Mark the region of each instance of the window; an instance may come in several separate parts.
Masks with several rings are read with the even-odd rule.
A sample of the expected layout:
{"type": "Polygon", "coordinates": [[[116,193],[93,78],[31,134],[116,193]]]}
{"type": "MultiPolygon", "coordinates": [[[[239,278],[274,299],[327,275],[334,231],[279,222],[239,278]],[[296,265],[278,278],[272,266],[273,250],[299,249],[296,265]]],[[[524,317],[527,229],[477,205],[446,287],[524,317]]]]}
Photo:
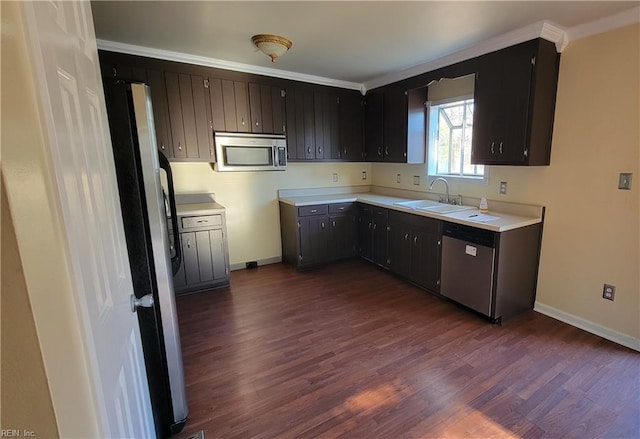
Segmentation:
{"type": "Polygon", "coordinates": [[[429,112],[428,153],[428,175],[450,177],[472,178],[485,180],[485,167],[481,165],[475,165],[470,163],[472,141],[474,101],[472,96],[463,96],[429,103],[429,112]]]}

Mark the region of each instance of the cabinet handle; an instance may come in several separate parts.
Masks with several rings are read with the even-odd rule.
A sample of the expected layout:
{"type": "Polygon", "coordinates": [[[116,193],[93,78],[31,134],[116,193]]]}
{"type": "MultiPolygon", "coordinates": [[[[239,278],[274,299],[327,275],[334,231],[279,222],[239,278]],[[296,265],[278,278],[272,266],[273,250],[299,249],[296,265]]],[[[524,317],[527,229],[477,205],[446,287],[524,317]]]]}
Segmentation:
{"type": "Polygon", "coordinates": [[[187,247],[190,248],[191,248],[191,242],[189,238],[187,241],[187,247]]]}
{"type": "Polygon", "coordinates": [[[260,126],[259,125],[259,121],[257,119],[255,123],[256,127],[260,126]]]}
{"type": "Polygon", "coordinates": [[[161,143],[161,148],[164,152],[165,149],[165,147],[164,143],[161,143]]]}
{"type": "Polygon", "coordinates": [[[313,209],[309,211],[312,213],[317,213],[317,209],[313,209]]]}
{"type": "Polygon", "coordinates": [[[491,145],[491,154],[495,154],[494,148],[495,144],[495,142],[492,142],[491,145]]]}
{"type": "Polygon", "coordinates": [[[409,240],[409,236],[407,232],[404,237],[404,239],[408,241],[409,240]]]}
{"type": "Polygon", "coordinates": [[[309,146],[307,150],[309,154],[313,151],[312,150],[309,146]]]}
{"type": "Polygon", "coordinates": [[[325,227],[325,223],[323,222],[321,222],[321,229],[323,229],[324,231],[325,227]]]}
{"type": "Polygon", "coordinates": [[[332,225],[335,229],[336,225],[336,222],[334,221],[333,220],[332,225]]]}
{"type": "Polygon", "coordinates": [[[347,156],[347,148],[344,148],[343,153],[344,156],[347,156]]]}
{"type": "Polygon", "coordinates": [[[382,147],[378,147],[377,151],[377,155],[380,156],[382,156],[382,147]]]}
{"type": "Polygon", "coordinates": [[[318,149],[318,153],[321,154],[322,154],[322,149],[320,146],[318,149]]]}
{"type": "Polygon", "coordinates": [[[499,153],[502,154],[503,154],[503,142],[500,142],[499,147],[499,153]]]}
{"type": "Polygon", "coordinates": [[[182,147],[181,142],[178,142],[178,150],[181,151],[182,151],[182,147]]]}
{"type": "Polygon", "coordinates": [[[373,230],[376,230],[377,226],[377,225],[375,222],[373,225],[373,230]]]}
{"type": "Polygon", "coordinates": [[[388,156],[389,154],[389,147],[387,147],[389,146],[385,147],[385,156],[388,156]]]}
{"type": "Polygon", "coordinates": [[[414,241],[413,239],[415,245],[416,243],[417,245],[418,237],[416,236],[414,236],[414,241]]]}
{"type": "Polygon", "coordinates": [[[245,121],[243,116],[241,119],[241,125],[244,126],[245,126],[245,121]]]}

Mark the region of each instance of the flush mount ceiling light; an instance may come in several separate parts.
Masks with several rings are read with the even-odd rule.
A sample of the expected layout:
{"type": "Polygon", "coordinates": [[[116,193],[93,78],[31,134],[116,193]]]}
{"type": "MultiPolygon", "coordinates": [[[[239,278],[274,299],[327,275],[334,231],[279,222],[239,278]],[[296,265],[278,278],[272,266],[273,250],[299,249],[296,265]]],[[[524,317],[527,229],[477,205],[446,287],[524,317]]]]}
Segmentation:
{"type": "Polygon", "coordinates": [[[275,63],[277,58],[287,52],[292,46],[292,42],[288,39],[281,36],[269,34],[259,34],[253,36],[251,39],[256,47],[271,58],[272,62],[275,63]]]}

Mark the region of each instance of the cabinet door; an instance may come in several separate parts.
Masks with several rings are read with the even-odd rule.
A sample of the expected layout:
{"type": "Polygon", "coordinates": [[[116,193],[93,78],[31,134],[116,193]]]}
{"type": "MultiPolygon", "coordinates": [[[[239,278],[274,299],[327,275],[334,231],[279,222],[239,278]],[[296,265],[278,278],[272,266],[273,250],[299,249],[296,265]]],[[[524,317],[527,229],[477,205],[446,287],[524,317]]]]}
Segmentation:
{"type": "Polygon", "coordinates": [[[199,282],[206,282],[214,280],[213,271],[210,236],[208,231],[199,231],[195,233],[198,262],[199,282]]]}
{"type": "Polygon", "coordinates": [[[355,214],[342,214],[340,215],[333,215],[329,217],[330,229],[328,259],[338,259],[347,258],[355,255],[355,251],[357,238],[357,231],[355,225],[355,214]]]}
{"type": "Polygon", "coordinates": [[[361,257],[369,260],[373,260],[373,207],[359,203],[358,208],[358,250],[361,257]]]}
{"type": "Polygon", "coordinates": [[[356,94],[348,94],[340,96],[339,107],[339,120],[338,125],[339,137],[338,154],[337,158],[348,161],[361,161],[363,158],[363,150],[362,97],[356,94]]]}
{"type": "Polygon", "coordinates": [[[239,132],[250,132],[250,110],[248,96],[248,87],[246,83],[242,82],[234,82],[234,88],[236,111],[237,128],[239,132]]]}
{"type": "MultiPolygon", "coordinates": [[[[302,131],[304,142],[304,158],[308,160],[312,160],[316,158],[316,144],[315,129],[314,106],[314,96],[312,91],[306,90],[300,91],[302,99],[302,106],[296,105],[296,109],[302,112],[302,117],[303,127],[302,131]]],[[[295,101],[298,105],[298,100],[295,101]]]]}
{"type": "Polygon", "coordinates": [[[286,118],[286,135],[288,160],[295,160],[299,158],[304,158],[304,154],[299,157],[299,151],[303,151],[302,139],[301,138],[302,134],[299,130],[299,126],[297,104],[298,106],[296,89],[288,89],[285,94],[286,118]]]}
{"type": "Polygon", "coordinates": [[[232,132],[239,132],[236,113],[237,115],[234,82],[227,80],[221,80],[221,88],[223,105],[224,121],[225,131],[232,132]]]}
{"type": "Polygon", "coordinates": [[[383,151],[384,161],[399,163],[406,162],[407,151],[406,147],[407,131],[407,94],[404,90],[398,89],[393,89],[384,91],[383,100],[383,151]]]}
{"type": "Polygon", "coordinates": [[[185,157],[190,158],[198,158],[198,141],[194,103],[192,84],[190,76],[183,74],[178,75],[180,99],[180,106],[182,114],[186,152],[185,157]]]}
{"type": "Polygon", "coordinates": [[[262,132],[267,133],[274,133],[273,113],[272,94],[272,87],[265,85],[260,85],[261,104],[262,126],[262,132]]]}
{"type": "Polygon", "coordinates": [[[214,78],[209,78],[209,95],[211,110],[213,130],[217,132],[225,132],[231,130],[227,130],[225,122],[225,116],[222,86],[222,80],[214,78]]]}
{"type": "Polygon", "coordinates": [[[173,157],[180,158],[186,158],[187,154],[185,138],[185,133],[182,114],[179,77],[177,73],[169,72],[165,72],[165,78],[171,130],[173,145],[173,157]]]}
{"type": "Polygon", "coordinates": [[[186,232],[180,234],[181,244],[182,244],[183,262],[186,284],[188,285],[195,284],[200,282],[200,274],[198,262],[198,252],[195,232],[186,232]]]}
{"type": "Polygon", "coordinates": [[[379,208],[374,208],[373,215],[374,215],[373,222],[373,242],[372,246],[373,252],[373,261],[378,264],[385,267],[389,267],[388,238],[388,213],[387,209],[379,208]]]}
{"type": "Polygon", "coordinates": [[[223,279],[228,275],[225,254],[226,254],[224,242],[224,237],[222,229],[209,230],[211,259],[213,272],[213,280],[218,280],[223,279]]]}
{"type": "Polygon", "coordinates": [[[197,158],[209,161],[214,161],[213,134],[212,130],[213,124],[211,110],[209,89],[209,81],[200,76],[194,75],[191,78],[191,87],[195,127],[195,133],[197,148],[189,148],[188,155],[189,158],[197,158]]]}
{"type": "Polygon", "coordinates": [[[273,134],[286,134],[285,108],[285,91],[279,87],[271,87],[271,115],[273,126],[273,134]]]}
{"type": "Polygon", "coordinates": [[[407,223],[401,220],[401,217],[408,214],[394,214],[390,220],[389,229],[389,245],[390,267],[396,273],[407,278],[411,278],[412,233],[411,228],[407,223]]]}
{"type": "Polygon", "coordinates": [[[251,132],[256,133],[261,133],[265,132],[263,125],[262,101],[261,96],[260,85],[258,84],[251,83],[248,85],[249,97],[250,112],[251,122],[251,132]]]}
{"type": "Polygon", "coordinates": [[[167,99],[167,93],[163,73],[158,70],[147,70],[147,79],[150,91],[154,115],[154,120],[158,147],[167,158],[173,158],[173,152],[170,127],[169,122],[169,107],[167,99]]]}
{"type": "Polygon", "coordinates": [[[440,272],[441,236],[439,232],[437,221],[428,219],[429,223],[424,227],[418,227],[413,230],[411,254],[411,277],[413,281],[433,292],[439,292],[440,272]]]}
{"type": "Polygon", "coordinates": [[[374,162],[383,161],[384,158],[383,153],[383,97],[382,93],[376,92],[372,92],[365,97],[364,118],[364,139],[365,161],[374,162]]]}
{"type": "Polygon", "coordinates": [[[300,265],[309,265],[321,263],[327,260],[328,248],[328,233],[329,229],[327,216],[313,216],[299,219],[300,254],[299,259],[300,265]]]}
{"type": "Polygon", "coordinates": [[[325,92],[316,92],[314,95],[314,119],[315,147],[316,149],[315,160],[322,160],[334,158],[338,158],[338,128],[337,124],[338,116],[338,98],[336,94],[325,92]]]}
{"type": "Polygon", "coordinates": [[[530,44],[521,44],[482,57],[475,82],[472,151],[471,163],[486,164],[524,164],[527,158],[528,138],[528,124],[534,53],[530,44]]]}

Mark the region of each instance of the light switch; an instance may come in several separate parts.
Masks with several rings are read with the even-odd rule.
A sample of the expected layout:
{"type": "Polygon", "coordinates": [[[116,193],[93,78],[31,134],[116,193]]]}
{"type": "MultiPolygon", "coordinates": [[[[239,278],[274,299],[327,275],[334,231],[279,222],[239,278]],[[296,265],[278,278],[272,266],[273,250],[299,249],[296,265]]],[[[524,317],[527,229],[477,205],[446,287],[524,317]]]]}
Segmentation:
{"type": "Polygon", "coordinates": [[[420,184],[420,176],[413,176],[413,184],[419,186],[420,184]]]}

